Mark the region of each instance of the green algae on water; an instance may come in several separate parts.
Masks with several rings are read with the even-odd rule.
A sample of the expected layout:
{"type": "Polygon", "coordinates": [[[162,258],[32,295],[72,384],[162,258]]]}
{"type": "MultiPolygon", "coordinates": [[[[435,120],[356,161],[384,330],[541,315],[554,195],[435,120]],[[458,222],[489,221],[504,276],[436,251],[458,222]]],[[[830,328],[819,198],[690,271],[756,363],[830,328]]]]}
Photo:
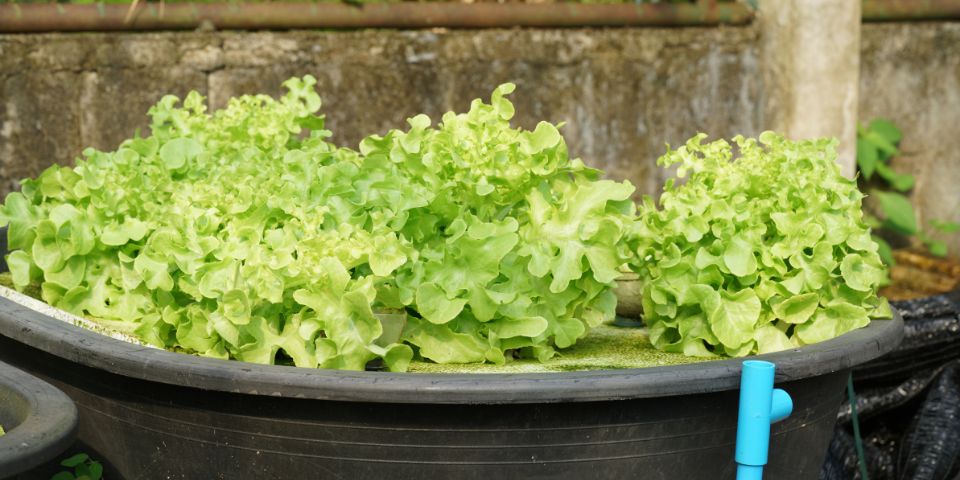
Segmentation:
{"type": "Polygon", "coordinates": [[[559,351],[555,357],[542,363],[535,359],[523,359],[515,360],[504,365],[486,364],[440,364],[414,360],[409,367],[409,372],[424,373],[531,373],[641,368],[675,365],[708,361],[708,358],[686,356],[680,353],[670,353],[655,349],[649,341],[646,328],[623,328],[610,325],[603,325],[592,329],[572,347],[559,351]]]}
{"type": "MultiPolygon", "coordinates": [[[[40,285],[31,284],[26,287],[22,293],[32,298],[42,301],[40,285]]],[[[12,290],[16,290],[11,274],[8,270],[7,272],[0,272],[0,286],[8,288],[12,290]]]]}

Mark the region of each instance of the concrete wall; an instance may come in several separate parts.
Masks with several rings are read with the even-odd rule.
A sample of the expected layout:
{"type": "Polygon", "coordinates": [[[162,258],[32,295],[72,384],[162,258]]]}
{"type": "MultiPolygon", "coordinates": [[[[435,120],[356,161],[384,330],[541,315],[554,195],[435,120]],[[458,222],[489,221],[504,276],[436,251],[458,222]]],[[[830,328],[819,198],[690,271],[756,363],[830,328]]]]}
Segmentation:
{"type": "MultiPolygon", "coordinates": [[[[861,42],[862,51],[859,101],[861,122],[880,117],[890,119],[900,126],[904,134],[901,146],[904,155],[893,162],[895,170],[915,174],[917,182],[912,195],[919,220],[925,224],[931,219],[960,221],[960,22],[940,22],[935,23],[869,24],[863,26],[861,42]]],[[[949,236],[952,255],[960,255],[960,235],[949,236]]]]}
{"type": "MultiPolygon", "coordinates": [[[[213,107],[221,107],[231,95],[260,92],[278,95],[284,78],[310,73],[316,76],[335,142],[354,146],[362,136],[405,125],[404,119],[422,111],[437,119],[444,110],[465,110],[473,97],[486,96],[499,82],[512,81],[519,84],[514,96],[519,124],[530,127],[539,119],[569,122],[563,130],[572,152],[616,178],[628,178],[646,193],[655,193],[663,177],[654,162],[666,143],[677,144],[699,131],[726,137],[739,133],[756,134],[773,123],[763,106],[770,101],[762,79],[761,29],[754,26],[734,28],[393,31],[251,33],[220,32],[198,33],[0,35],[0,196],[17,187],[17,179],[34,175],[51,163],[70,163],[86,145],[109,150],[147,124],[145,110],[165,93],[183,95],[193,88],[209,96],[213,107]]],[[[864,24],[861,42],[860,119],[883,116],[903,126],[905,156],[894,166],[917,175],[916,197],[921,218],[960,219],[960,42],[960,23],[864,24]]],[[[953,252],[960,252],[960,236],[953,236],[953,252]]]]}
{"type": "Polygon", "coordinates": [[[761,82],[757,72],[756,29],[736,28],[512,30],[242,33],[179,33],[0,36],[0,195],[16,188],[16,180],[36,173],[49,164],[71,162],[86,145],[109,150],[147,124],[146,109],[166,92],[182,96],[193,88],[208,96],[213,107],[222,107],[230,96],[246,93],[280,94],[285,78],[310,73],[317,77],[329,126],[337,143],[354,146],[363,136],[405,126],[405,119],[423,111],[435,119],[448,109],[465,110],[472,98],[487,97],[500,82],[513,81],[519,86],[513,95],[519,124],[532,128],[539,119],[569,122],[563,130],[573,154],[619,178],[628,178],[644,192],[655,192],[663,177],[653,161],[664,151],[664,143],[678,144],[699,131],[728,137],[738,133],[755,134],[759,129],[761,82]]]}

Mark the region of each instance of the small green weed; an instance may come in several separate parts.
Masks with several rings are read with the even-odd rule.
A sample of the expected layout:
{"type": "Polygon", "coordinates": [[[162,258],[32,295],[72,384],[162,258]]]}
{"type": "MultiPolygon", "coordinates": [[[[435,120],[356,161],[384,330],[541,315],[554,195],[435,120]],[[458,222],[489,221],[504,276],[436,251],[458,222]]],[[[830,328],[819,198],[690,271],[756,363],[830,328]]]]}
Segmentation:
{"type": "Polygon", "coordinates": [[[62,461],[60,465],[73,470],[64,470],[52,476],[50,480],[101,480],[103,472],[103,467],[101,463],[90,458],[88,454],[84,453],[78,453],[62,461]]]}
{"type": "Polygon", "coordinates": [[[880,235],[874,235],[874,240],[879,244],[881,257],[886,264],[894,265],[891,247],[884,237],[899,235],[914,243],[913,238],[917,239],[931,254],[942,257],[948,254],[947,244],[941,239],[936,237],[940,234],[951,234],[960,231],[960,223],[952,221],[930,220],[928,229],[922,228],[917,221],[914,210],[909,198],[905,194],[914,188],[915,179],[912,175],[896,172],[890,165],[891,158],[901,155],[899,145],[903,134],[896,125],[886,119],[874,119],[866,125],[858,125],[857,154],[857,162],[863,182],[869,182],[870,187],[867,191],[878,199],[881,218],[866,214],[866,221],[875,231],[879,231],[880,235]]]}

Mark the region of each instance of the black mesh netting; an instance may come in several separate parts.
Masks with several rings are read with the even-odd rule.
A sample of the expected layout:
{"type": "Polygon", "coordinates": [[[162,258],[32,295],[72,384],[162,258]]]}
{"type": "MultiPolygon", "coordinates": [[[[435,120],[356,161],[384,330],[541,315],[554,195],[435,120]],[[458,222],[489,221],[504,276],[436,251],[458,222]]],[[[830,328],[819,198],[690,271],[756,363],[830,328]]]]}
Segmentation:
{"type": "MultiPolygon", "coordinates": [[[[868,476],[872,480],[960,480],[960,292],[921,299],[893,303],[903,316],[905,323],[905,337],[898,349],[881,358],[857,368],[853,373],[858,413],[868,476]]],[[[861,479],[851,421],[851,406],[846,404],[840,408],[837,427],[820,475],[820,480],[838,480],[861,479]]]]}

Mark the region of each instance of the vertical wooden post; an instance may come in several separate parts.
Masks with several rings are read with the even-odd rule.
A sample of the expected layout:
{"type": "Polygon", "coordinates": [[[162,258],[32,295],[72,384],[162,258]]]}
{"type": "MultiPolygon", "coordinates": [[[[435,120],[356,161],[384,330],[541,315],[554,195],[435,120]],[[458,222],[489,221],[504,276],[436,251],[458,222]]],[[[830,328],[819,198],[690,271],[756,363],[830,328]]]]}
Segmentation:
{"type": "Polygon", "coordinates": [[[860,58],[861,1],[857,0],[760,0],[758,15],[762,39],[763,74],[765,83],[764,128],[784,132],[793,139],[832,136],[839,139],[840,162],[844,175],[852,178],[855,172],[856,136],[860,58]]]}

